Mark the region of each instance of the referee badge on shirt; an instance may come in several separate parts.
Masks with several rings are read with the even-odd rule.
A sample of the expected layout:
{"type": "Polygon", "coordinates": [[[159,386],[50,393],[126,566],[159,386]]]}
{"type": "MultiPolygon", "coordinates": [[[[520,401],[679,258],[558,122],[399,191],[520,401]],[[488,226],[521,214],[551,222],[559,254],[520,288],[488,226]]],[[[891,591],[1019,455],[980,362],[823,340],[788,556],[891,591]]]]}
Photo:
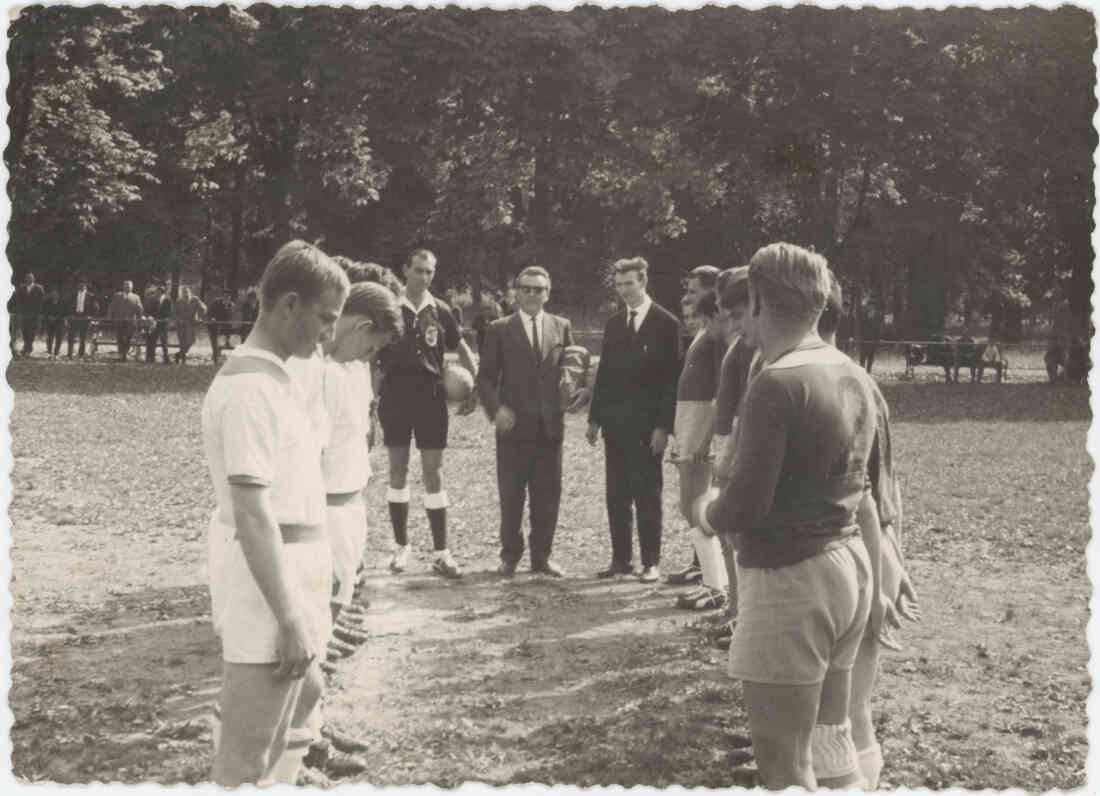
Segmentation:
{"type": "Polygon", "coordinates": [[[434,325],[429,325],[424,331],[424,339],[427,346],[434,347],[438,344],[438,327],[434,325]]]}

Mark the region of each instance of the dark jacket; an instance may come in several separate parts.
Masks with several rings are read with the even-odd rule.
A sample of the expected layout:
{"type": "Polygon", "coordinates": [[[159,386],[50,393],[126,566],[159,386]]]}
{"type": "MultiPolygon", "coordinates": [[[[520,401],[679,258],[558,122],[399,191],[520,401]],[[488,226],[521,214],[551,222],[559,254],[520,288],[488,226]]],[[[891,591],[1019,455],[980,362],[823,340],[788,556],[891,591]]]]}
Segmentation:
{"type": "Polygon", "coordinates": [[[680,328],[677,319],[654,301],[638,332],[634,333],[627,328],[627,314],[625,310],[614,314],[606,324],[588,422],[601,426],[605,435],[650,435],[655,428],[662,428],[671,433],[674,425],[680,358],[680,328]]]}
{"type": "Polygon", "coordinates": [[[66,315],[81,317],[96,317],[100,312],[100,306],[98,300],[90,290],[87,290],[85,294],[83,312],[77,312],[77,292],[75,291],[67,298],[64,303],[66,315]]]}
{"type": "Polygon", "coordinates": [[[165,295],[154,295],[149,297],[146,303],[145,314],[159,320],[166,320],[171,319],[173,315],[171,299],[165,295]]]}
{"type": "Polygon", "coordinates": [[[14,292],[15,306],[16,312],[27,316],[42,315],[45,301],[45,291],[41,284],[35,283],[28,288],[25,284],[19,285],[14,292]]]}
{"type": "Polygon", "coordinates": [[[562,439],[564,432],[564,408],[561,403],[559,387],[561,358],[565,347],[573,344],[571,325],[567,319],[544,312],[540,343],[542,357],[537,357],[518,313],[495,321],[488,326],[477,377],[477,385],[482,404],[491,421],[502,404],[508,407],[516,414],[516,426],[502,438],[527,441],[536,439],[540,418],[550,439],[562,439]]]}

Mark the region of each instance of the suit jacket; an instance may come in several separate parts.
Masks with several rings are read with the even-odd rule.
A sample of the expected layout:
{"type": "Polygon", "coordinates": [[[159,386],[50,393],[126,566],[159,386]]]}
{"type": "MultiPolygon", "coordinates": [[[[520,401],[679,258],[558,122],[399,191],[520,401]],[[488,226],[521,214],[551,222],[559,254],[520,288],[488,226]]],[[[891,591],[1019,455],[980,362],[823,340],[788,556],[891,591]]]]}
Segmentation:
{"type": "Polygon", "coordinates": [[[599,425],[607,435],[651,435],[654,428],[662,428],[671,433],[674,426],[680,355],[680,328],[677,319],[668,311],[654,302],[637,332],[631,332],[627,325],[627,312],[623,310],[612,316],[606,325],[589,414],[589,422],[599,425]]]}
{"type": "Polygon", "coordinates": [[[559,387],[561,359],[565,347],[573,344],[571,325],[567,319],[544,312],[540,343],[542,357],[537,356],[524,328],[519,312],[492,322],[487,329],[477,377],[477,386],[482,404],[491,421],[502,404],[508,407],[516,414],[516,427],[500,438],[521,441],[536,440],[540,418],[550,439],[561,440],[564,434],[564,408],[561,402],[559,387]]]}
{"type": "Polygon", "coordinates": [[[65,310],[67,315],[79,317],[93,317],[99,313],[99,307],[97,299],[91,291],[87,290],[85,293],[83,312],[77,312],[76,308],[77,300],[77,294],[75,291],[65,300],[65,310]]]}
{"type": "Polygon", "coordinates": [[[35,283],[29,288],[24,284],[18,286],[14,293],[16,311],[21,314],[35,316],[42,314],[46,298],[44,289],[41,284],[35,283]]]}
{"type": "Polygon", "coordinates": [[[120,320],[133,321],[141,318],[144,313],[141,302],[136,293],[125,294],[120,291],[115,293],[108,307],[107,315],[109,320],[120,320]]]}

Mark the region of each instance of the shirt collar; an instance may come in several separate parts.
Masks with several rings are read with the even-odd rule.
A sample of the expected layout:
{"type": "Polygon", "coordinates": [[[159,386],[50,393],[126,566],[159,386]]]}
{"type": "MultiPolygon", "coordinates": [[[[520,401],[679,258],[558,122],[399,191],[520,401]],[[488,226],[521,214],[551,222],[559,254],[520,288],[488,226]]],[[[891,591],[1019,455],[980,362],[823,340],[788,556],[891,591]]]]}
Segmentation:
{"type": "Polygon", "coordinates": [[[647,294],[641,304],[636,308],[627,307],[627,312],[635,311],[636,319],[636,328],[640,328],[641,324],[644,320],[653,302],[651,298],[647,294]]]}
{"type": "Polygon", "coordinates": [[[522,310],[518,310],[521,318],[525,325],[529,325],[532,320],[536,319],[541,321],[541,319],[544,313],[540,309],[540,311],[537,315],[533,316],[529,314],[522,310]]]}
{"type": "Polygon", "coordinates": [[[267,350],[246,343],[242,343],[229,352],[229,357],[251,357],[265,360],[275,365],[290,379],[291,375],[286,362],[275,354],[267,350]]]}
{"type": "Polygon", "coordinates": [[[419,315],[427,306],[436,306],[435,298],[427,291],[425,291],[419,307],[413,305],[406,294],[401,297],[401,304],[409,308],[414,314],[419,315]]]}

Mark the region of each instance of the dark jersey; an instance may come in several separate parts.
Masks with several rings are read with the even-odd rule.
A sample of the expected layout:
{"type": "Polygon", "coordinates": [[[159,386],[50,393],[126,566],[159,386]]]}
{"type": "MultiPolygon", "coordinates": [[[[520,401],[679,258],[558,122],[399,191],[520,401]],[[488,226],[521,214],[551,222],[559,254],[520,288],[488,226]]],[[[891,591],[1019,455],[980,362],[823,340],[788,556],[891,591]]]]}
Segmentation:
{"type": "Polygon", "coordinates": [[[745,342],[744,337],[739,337],[733,345],[726,351],[721,364],[717,394],[714,421],[714,434],[721,436],[732,434],[733,420],[738,416],[741,403],[747,387],[749,373],[755,350],[745,342]]]}
{"type": "Polygon", "coordinates": [[[804,345],[766,366],[750,385],[744,401],[730,481],[707,514],[718,531],[734,535],[742,567],[771,568],[790,566],[841,544],[859,532],[855,514],[868,484],[868,467],[877,428],[875,401],[870,381],[862,369],[834,348],[821,342],[804,345]]]}
{"type": "Polygon", "coordinates": [[[404,324],[404,333],[383,349],[378,356],[378,363],[388,383],[392,383],[393,379],[427,373],[442,378],[445,352],[457,349],[461,340],[460,328],[450,307],[444,301],[426,294],[418,312],[405,297],[400,303],[404,324]]]}

